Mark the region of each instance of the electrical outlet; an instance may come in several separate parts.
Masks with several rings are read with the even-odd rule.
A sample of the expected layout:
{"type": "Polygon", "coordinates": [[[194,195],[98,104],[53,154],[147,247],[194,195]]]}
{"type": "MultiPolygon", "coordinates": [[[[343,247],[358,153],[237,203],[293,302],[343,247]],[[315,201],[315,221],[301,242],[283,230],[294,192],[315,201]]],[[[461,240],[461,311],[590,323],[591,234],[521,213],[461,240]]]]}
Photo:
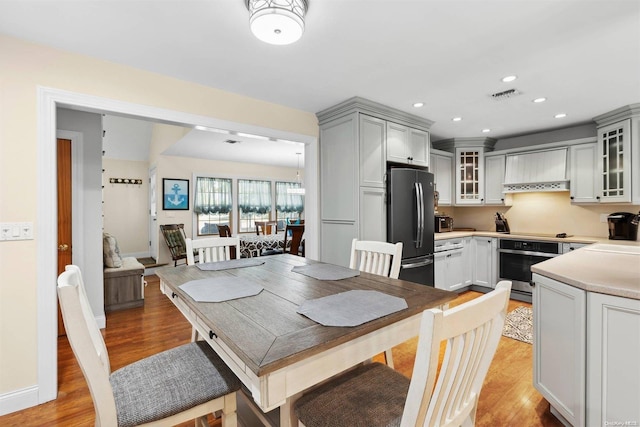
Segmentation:
{"type": "Polygon", "coordinates": [[[600,214],[600,222],[603,223],[607,223],[608,221],[607,217],[608,219],[609,214],[600,214]]]}

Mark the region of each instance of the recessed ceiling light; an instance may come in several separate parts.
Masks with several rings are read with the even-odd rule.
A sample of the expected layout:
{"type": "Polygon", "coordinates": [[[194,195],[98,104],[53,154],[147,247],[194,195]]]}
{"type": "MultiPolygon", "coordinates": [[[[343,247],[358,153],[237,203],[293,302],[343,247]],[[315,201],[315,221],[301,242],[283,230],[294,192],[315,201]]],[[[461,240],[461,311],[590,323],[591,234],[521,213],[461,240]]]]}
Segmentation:
{"type": "Polygon", "coordinates": [[[511,82],[517,79],[517,76],[515,75],[508,75],[510,76],[506,76],[501,79],[503,83],[504,82],[507,83],[507,82],[511,82]]]}
{"type": "Polygon", "coordinates": [[[531,102],[537,103],[541,103],[546,101],[546,98],[545,97],[541,97],[539,98],[533,99],[533,101],[531,102]]]}
{"type": "Polygon", "coordinates": [[[424,105],[424,103],[422,102],[417,102],[412,105],[417,108],[425,106],[424,105]]]}
{"type": "Polygon", "coordinates": [[[453,120],[451,121],[458,122],[462,120],[462,117],[455,117],[451,119],[453,120]]]}
{"type": "Polygon", "coordinates": [[[563,118],[567,116],[567,114],[565,113],[561,113],[557,114],[553,117],[558,118],[563,118]]]}
{"type": "Polygon", "coordinates": [[[489,128],[484,128],[486,129],[482,129],[483,134],[484,133],[487,133],[491,131],[489,128]]]}

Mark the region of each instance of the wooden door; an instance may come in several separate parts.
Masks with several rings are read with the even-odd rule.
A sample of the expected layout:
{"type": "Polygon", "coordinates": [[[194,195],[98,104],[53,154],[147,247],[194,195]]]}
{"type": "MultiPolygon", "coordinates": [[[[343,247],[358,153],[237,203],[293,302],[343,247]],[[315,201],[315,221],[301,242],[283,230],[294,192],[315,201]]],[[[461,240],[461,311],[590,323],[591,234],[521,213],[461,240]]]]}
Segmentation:
{"type": "MultiPolygon", "coordinates": [[[[66,265],[72,264],[72,167],[71,140],[67,139],[57,139],[57,219],[58,241],[58,274],[64,271],[66,265]]],[[[65,335],[65,331],[60,310],[58,307],[58,336],[65,335]]]]}

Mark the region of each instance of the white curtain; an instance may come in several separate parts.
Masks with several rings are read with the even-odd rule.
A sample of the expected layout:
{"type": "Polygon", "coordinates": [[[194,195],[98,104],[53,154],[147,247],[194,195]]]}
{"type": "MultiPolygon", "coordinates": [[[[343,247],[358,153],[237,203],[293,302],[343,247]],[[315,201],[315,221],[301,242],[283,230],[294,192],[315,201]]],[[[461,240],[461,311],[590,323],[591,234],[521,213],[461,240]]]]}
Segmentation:
{"type": "Polygon", "coordinates": [[[276,182],[276,211],[288,213],[293,212],[302,213],[304,209],[303,197],[299,194],[292,194],[288,192],[289,189],[296,188],[301,188],[301,184],[296,182],[276,182]]]}
{"type": "Polygon", "coordinates": [[[198,214],[228,214],[232,209],[232,183],[231,179],[227,179],[203,177],[196,177],[194,211],[198,214]]]}
{"type": "Polygon", "coordinates": [[[247,180],[238,180],[238,207],[245,213],[251,212],[256,213],[263,214],[271,211],[271,181],[247,180]]]}

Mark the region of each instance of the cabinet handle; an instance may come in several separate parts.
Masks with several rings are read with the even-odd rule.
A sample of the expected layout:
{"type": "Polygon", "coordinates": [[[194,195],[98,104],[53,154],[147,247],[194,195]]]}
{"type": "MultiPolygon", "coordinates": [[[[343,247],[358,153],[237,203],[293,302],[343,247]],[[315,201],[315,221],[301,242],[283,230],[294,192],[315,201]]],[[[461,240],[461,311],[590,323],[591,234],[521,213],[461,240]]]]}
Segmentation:
{"type": "Polygon", "coordinates": [[[529,283],[531,287],[535,287],[535,282],[534,281],[530,281],[529,283]]]}
{"type": "Polygon", "coordinates": [[[215,337],[216,338],[218,338],[216,334],[212,331],[210,329],[209,334],[209,338],[212,339],[215,337]]]}
{"type": "Polygon", "coordinates": [[[501,198],[501,201],[504,202],[504,198],[501,198]]]}
{"type": "Polygon", "coordinates": [[[482,202],[485,200],[483,198],[479,200],[482,202]]]}
{"type": "Polygon", "coordinates": [[[573,200],[574,200],[574,196],[571,196],[570,199],[573,200]]]}
{"type": "Polygon", "coordinates": [[[173,298],[174,298],[178,295],[174,292],[173,291],[171,295],[172,297],[173,298]]]}
{"type": "Polygon", "coordinates": [[[596,196],[596,199],[599,200],[600,200],[600,196],[596,196]]]}

